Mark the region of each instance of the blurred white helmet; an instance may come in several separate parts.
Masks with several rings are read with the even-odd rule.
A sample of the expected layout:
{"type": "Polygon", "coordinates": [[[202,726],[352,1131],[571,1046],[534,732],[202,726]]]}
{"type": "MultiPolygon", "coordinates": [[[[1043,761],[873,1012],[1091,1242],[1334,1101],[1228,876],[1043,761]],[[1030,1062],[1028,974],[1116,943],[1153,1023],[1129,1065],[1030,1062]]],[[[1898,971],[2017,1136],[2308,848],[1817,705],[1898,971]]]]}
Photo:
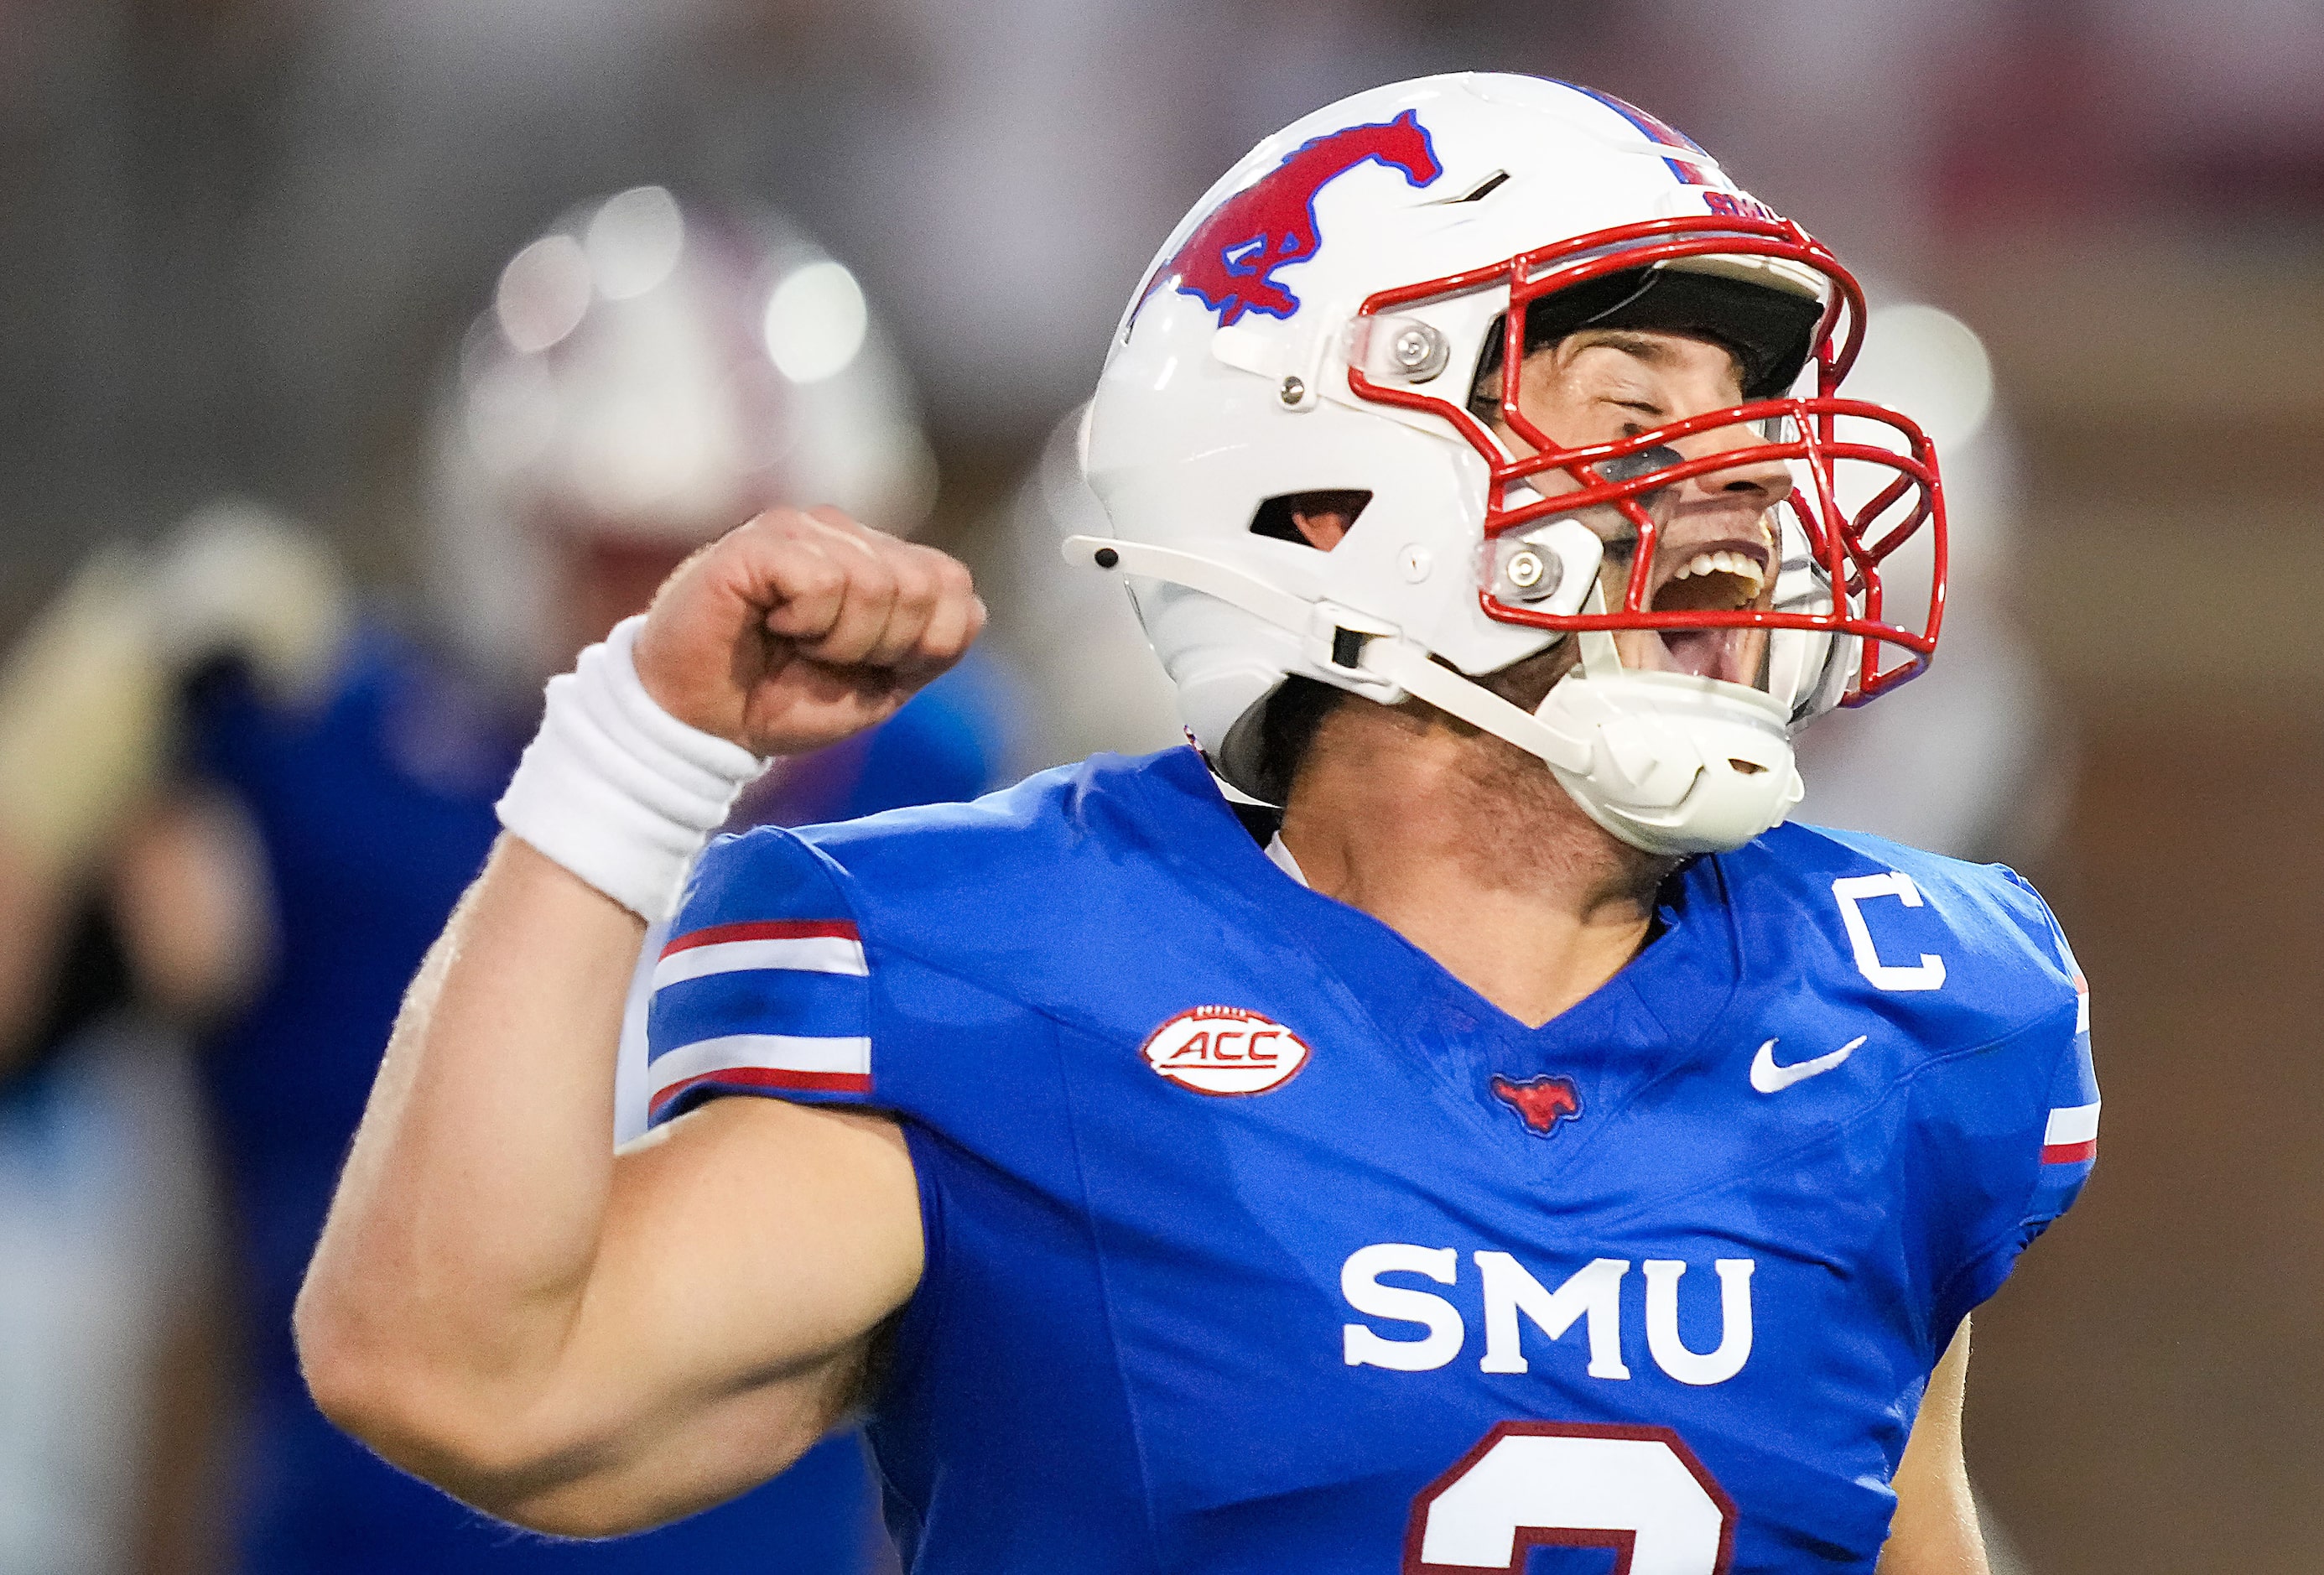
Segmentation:
{"type": "MultiPolygon", "coordinates": [[[[1943,452],[1949,550],[1945,661],[1893,701],[1833,721],[1800,741],[1808,792],[1795,815],[1817,824],[1868,831],[1955,857],[2018,862],[2039,856],[2063,820],[2074,751],[2072,720],[2044,677],[2013,602],[2015,501],[2023,494],[2017,446],[1989,356],[1973,327],[1935,306],[1911,300],[1867,281],[1877,299],[1849,389],[1861,397],[1912,411],[1943,452]]],[[[1906,593],[1891,578],[1891,597],[1906,593]]]]}
{"type": "Polygon", "coordinates": [[[934,466],[906,380],[853,275],[786,222],[769,215],[682,205],[662,188],[647,185],[575,207],[503,268],[492,308],[474,324],[432,421],[434,587],[459,642],[484,668],[527,682],[569,654],[551,649],[557,548],[575,543],[680,549],[708,541],[766,506],[835,504],[863,521],[902,535],[918,526],[934,494],[934,466]]]}
{"type": "Polygon", "coordinates": [[[1170,684],[1157,668],[1129,597],[1116,577],[1093,574],[1060,558],[1059,544],[1069,537],[1106,531],[1105,512],[1083,479],[1077,450],[1083,411],[1077,409],[1057,424],[1016,490],[975,536],[981,557],[974,564],[979,589],[993,613],[982,641],[1002,652],[1030,691],[1023,736],[1030,750],[1024,769],[1040,769],[1105,751],[1135,755],[1185,743],[1170,684]]]}
{"type": "Polygon", "coordinates": [[[1829,705],[1868,698],[1918,672],[1933,649],[1941,609],[1943,521],[1934,452],[1912,421],[1837,394],[1862,334],[1862,292],[1824,246],[1731,184],[1704,151],[1650,115],[1597,92],[1526,76],[1460,74],[1379,88],[1316,112],[1259,145],[1204,197],[1166,244],[1123,319],[1084,428],[1084,465],[1114,536],[1075,538],[1067,555],[1124,573],[1189,725],[1231,784],[1279,796],[1262,759],[1260,720],[1268,696],[1295,676],[1392,704],[1412,695],[1540,756],[1584,809],[1617,836],[1654,852],[1735,847],[1781,820],[1801,794],[1789,732],[1829,705]],[[1561,448],[1517,408],[1517,376],[1526,352],[1586,326],[1660,328],[1714,340],[1735,354],[1746,402],[1587,447],[1561,448]],[[1752,563],[1726,605],[1656,604],[1684,564],[1656,562],[1657,493],[1695,474],[1774,460],[1790,465],[1794,485],[1772,530],[1781,564],[1752,563]],[[1770,630],[1755,679],[1625,668],[1612,631],[1770,630]],[[1531,712],[1476,682],[1572,634],[1575,666],[1531,712]],[[1286,527],[1287,500],[1325,492],[1363,495],[1346,538],[1325,552],[1286,527]],[[1908,546],[1923,558],[1919,604],[1900,613],[1883,596],[1884,564],[1908,546]],[[1756,447],[1683,460],[1672,442],[1750,423],[1766,438],[1756,447]]]}

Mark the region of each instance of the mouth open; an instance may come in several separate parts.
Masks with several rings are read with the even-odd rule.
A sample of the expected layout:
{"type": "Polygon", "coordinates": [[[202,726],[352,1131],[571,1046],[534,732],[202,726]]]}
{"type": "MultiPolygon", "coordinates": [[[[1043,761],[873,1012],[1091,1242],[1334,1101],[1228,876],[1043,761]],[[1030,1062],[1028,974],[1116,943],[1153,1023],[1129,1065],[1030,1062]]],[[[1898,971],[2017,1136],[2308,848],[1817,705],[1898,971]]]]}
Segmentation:
{"type": "MultiPolygon", "coordinates": [[[[1766,547],[1748,541],[1718,541],[1692,548],[1656,590],[1649,604],[1655,612],[1735,611],[1757,604],[1766,588],[1768,554],[1766,547]]],[[[1675,629],[1655,631],[1664,669],[1741,684],[1753,683],[1756,675],[1747,670],[1747,645],[1757,631],[1742,629],[1675,629]]]]}

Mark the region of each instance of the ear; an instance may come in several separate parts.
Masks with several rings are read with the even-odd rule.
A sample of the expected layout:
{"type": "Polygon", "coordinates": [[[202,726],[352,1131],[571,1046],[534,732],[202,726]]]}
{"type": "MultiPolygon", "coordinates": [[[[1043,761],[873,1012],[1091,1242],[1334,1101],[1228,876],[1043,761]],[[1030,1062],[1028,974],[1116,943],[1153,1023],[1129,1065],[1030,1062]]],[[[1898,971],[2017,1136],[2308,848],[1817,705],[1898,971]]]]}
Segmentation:
{"type": "Polygon", "coordinates": [[[1326,551],[1333,549],[1348,533],[1372,497],[1370,491],[1356,489],[1324,489],[1279,495],[1264,500],[1254,515],[1250,527],[1253,533],[1326,551]]]}
{"type": "Polygon", "coordinates": [[[1329,552],[1342,540],[1355,520],[1352,512],[1333,508],[1305,510],[1295,508],[1290,511],[1291,521],[1309,546],[1329,552]]]}

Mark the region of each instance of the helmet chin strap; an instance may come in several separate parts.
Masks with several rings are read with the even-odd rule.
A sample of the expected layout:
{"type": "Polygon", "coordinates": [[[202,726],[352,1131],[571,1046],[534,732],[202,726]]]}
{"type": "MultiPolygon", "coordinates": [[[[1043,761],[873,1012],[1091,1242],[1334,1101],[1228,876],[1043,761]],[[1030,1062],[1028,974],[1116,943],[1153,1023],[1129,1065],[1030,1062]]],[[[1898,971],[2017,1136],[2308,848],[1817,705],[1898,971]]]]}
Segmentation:
{"type": "MultiPolygon", "coordinates": [[[[1327,601],[1308,601],[1231,565],[1176,548],[1104,538],[1074,535],[1060,544],[1067,562],[1175,584],[1214,598],[1300,638],[1311,662],[1385,705],[1412,695],[1541,758],[1585,813],[1617,838],[1646,852],[1679,855],[1731,850],[1779,823],[1802,796],[1782,705],[1754,689],[1695,675],[1632,670],[1622,666],[1610,633],[1591,630],[1580,635],[1581,660],[1530,713],[1439,662],[1392,624],[1327,601]]],[[[1561,585],[1585,589],[1591,612],[1606,610],[1597,576],[1603,546],[1582,521],[1566,519],[1527,538],[1560,559],[1561,585]]]]}
{"type": "Polygon", "coordinates": [[[1071,536],[1061,544],[1064,556],[1072,564],[1167,582],[1206,594],[1301,638],[1312,660],[1371,697],[1391,705],[1408,694],[1525,750],[1552,765],[1576,771],[1587,769],[1591,753],[1588,739],[1566,732],[1436,661],[1424,647],[1405,639],[1396,626],[1328,601],[1308,601],[1228,564],[1179,549],[1105,538],[1071,536]]]}

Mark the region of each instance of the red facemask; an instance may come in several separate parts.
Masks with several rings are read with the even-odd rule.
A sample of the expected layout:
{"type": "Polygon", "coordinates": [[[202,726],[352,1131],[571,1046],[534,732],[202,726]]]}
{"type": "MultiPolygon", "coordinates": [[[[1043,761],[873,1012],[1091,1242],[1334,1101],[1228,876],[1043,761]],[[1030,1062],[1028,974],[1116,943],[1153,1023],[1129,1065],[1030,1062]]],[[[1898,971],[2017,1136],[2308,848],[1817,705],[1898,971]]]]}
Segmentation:
{"type": "Polygon", "coordinates": [[[1868,402],[1839,397],[1839,389],[1860,346],[1866,313],[1860,287],[1827,248],[1787,219],[1707,216],[1655,220],[1601,230],[1462,273],[1381,291],[1366,299],[1356,319],[1360,335],[1384,312],[1506,285],[1499,412],[1508,429],[1537,452],[1512,458],[1499,436],[1462,402],[1379,382],[1351,364],[1349,385],[1360,398],[1437,415],[1457,428],[1486,460],[1491,475],[1483,521],[1489,564],[1499,539],[1552,518],[1590,510],[1617,510],[1637,533],[1618,607],[1562,614],[1523,604],[1489,572],[1478,591],[1483,611],[1502,622],[1555,631],[1798,629],[1859,640],[1840,703],[1858,705],[1923,671],[1939,639],[1945,587],[1945,518],[1937,459],[1929,439],[1910,419],[1868,402]],[[1711,256],[1779,259],[1821,276],[1827,304],[1813,336],[1814,392],[1758,399],[1666,423],[1615,441],[1564,448],[1526,418],[1518,402],[1526,310],[1536,300],[1614,274],[1682,259],[1711,256]],[[1782,461],[1793,471],[1794,488],[1782,504],[1805,542],[1827,593],[1809,611],[1772,605],[1775,576],[1752,606],[1655,610],[1657,526],[1646,497],[1706,472],[1782,461]],[[1687,459],[1656,452],[1696,434],[1748,424],[1774,435],[1762,444],[1687,459]],[[1885,578],[1911,585],[1909,608],[1892,608],[1885,578]],[[1547,494],[1538,480],[1557,471],[1580,489],[1547,494]]]}

